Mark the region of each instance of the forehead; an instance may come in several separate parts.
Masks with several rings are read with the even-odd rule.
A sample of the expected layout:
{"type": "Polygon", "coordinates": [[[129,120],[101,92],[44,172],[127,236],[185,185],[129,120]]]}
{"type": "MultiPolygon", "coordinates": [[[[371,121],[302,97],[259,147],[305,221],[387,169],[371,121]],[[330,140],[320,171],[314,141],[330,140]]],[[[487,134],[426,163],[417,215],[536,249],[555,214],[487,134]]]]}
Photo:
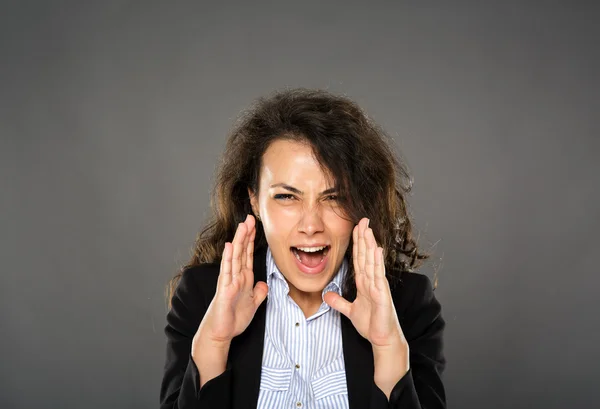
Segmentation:
{"type": "Polygon", "coordinates": [[[316,158],[312,147],[307,143],[281,139],[274,141],[267,149],[264,154],[262,160],[262,177],[270,179],[294,179],[299,181],[308,178],[312,180],[317,179],[321,179],[325,182],[326,177],[321,166],[316,158]]]}

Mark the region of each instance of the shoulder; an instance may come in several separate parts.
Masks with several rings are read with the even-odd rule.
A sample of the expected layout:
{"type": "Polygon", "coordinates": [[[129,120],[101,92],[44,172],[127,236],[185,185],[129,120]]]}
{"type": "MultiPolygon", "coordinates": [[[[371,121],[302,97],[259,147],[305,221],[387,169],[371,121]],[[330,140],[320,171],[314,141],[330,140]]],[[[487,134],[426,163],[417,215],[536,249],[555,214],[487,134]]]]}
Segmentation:
{"type": "Polygon", "coordinates": [[[444,321],[441,315],[442,310],[441,305],[435,296],[433,286],[429,277],[420,273],[408,273],[402,273],[400,282],[397,283],[392,291],[392,297],[397,311],[398,317],[408,339],[421,333],[429,326],[434,323],[438,326],[440,330],[444,328],[444,321]]]}
{"type": "Polygon", "coordinates": [[[215,293],[220,267],[220,265],[216,263],[207,263],[186,268],[182,271],[181,276],[176,288],[174,296],[185,299],[192,295],[196,297],[201,297],[206,299],[210,302],[215,293]]]}
{"type": "Polygon", "coordinates": [[[424,274],[413,272],[403,272],[397,282],[392,287],[392,296],[397,308],[407,308],[416,298],[417,302],[421,298],[430,299],[433,295],[433,287],[430,278],[424,274]]]}
{"type": "Polygon", "coordinates": [[[186,268],[182,271],[181,275],[171,299],[171,307],[167,314],[167,332],[172,331],[192,336],[195,332],[207,309],[216,291],[216,287],[220,266],[217,264],[203,264],[186,268]]]}

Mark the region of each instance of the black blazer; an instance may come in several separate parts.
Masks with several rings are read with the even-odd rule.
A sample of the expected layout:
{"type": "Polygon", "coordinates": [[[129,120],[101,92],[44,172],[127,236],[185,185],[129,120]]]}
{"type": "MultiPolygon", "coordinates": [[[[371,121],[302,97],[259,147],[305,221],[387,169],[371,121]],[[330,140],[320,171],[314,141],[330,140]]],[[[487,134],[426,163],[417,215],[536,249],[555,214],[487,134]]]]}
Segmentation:
{"type": "MultiPolygon", "coordinates": [[[[230,409],[255,409],[258,400],[261,372],[265,327],[266,300],[261,304],[248,328],[231,342],[226,371],[199,388],[199,372],[191,357],[192,340],[215,293],[220,265],[215,263],[196,266],[185,270],[172,300],[172,309],[168,312],[165,332],[167,337],[166,358],[160,394],[161,409],[221,408],[230,409]]],[[[441,314],[441,307],[434,295],[429,277],[415,273],[404,273],[401,282],[392,291],[393,300],[401,326],[410,348],[410,370],[395,386],[388,401],[385,395],[374,383],[374,368],[372,348],[369,342],[358,334],[349,320],[341,314],[342,338],[350,409],[400,408],[405,409],[437,409],[446,407],[446,398],[441,376],[445,366],[442,336],[445,324],[441,314]]],[[[266,281],[266,249],[255,253],[254,272],[256,281],[266,281]]]]}

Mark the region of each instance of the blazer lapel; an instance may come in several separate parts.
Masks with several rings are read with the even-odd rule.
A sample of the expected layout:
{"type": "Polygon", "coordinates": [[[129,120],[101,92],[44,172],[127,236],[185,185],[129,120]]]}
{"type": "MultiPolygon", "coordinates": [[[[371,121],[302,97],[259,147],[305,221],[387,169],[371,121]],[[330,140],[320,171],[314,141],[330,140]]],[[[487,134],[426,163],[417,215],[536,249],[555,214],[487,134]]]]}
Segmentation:
{"type": "Polygon", "coordinates": [[[341,321],[343,350],[345,365],[349,405],[349,409],[364,409],[368,408],[371,397],[372,386],[374,373],[374,364],[371,344],[358,333],[349,319],[341,314],[341,321]]]}
{"type": "MultiPolygon", "coordinates": [[[[232,408],[236,409],[249,408],[256,408],[259,394],[264,342],[266,310],[267,299],[259,307],[253,319],[247,329],[232,341],[229,356],[232,369],[233,380],[232,399],[232,408]]],[[[255,253],[254,266],[255,283],[259,281],[266,281],[266,250],[260,250],[255,253]]]]}

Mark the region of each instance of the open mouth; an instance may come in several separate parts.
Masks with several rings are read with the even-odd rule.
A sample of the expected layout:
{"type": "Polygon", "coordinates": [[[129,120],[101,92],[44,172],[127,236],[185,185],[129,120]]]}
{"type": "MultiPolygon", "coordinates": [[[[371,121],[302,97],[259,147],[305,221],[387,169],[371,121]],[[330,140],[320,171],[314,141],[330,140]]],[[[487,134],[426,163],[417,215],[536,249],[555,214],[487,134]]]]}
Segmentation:
{"type": "Polygon", "coordinates": [[[322,246],[320,247],[314,247],[310,248],[302,247],[291,247],[292,252],[298,261],[303,265],[310,268],[315,268],[321,264],[329,252],[330,246],[322,246]]]}

